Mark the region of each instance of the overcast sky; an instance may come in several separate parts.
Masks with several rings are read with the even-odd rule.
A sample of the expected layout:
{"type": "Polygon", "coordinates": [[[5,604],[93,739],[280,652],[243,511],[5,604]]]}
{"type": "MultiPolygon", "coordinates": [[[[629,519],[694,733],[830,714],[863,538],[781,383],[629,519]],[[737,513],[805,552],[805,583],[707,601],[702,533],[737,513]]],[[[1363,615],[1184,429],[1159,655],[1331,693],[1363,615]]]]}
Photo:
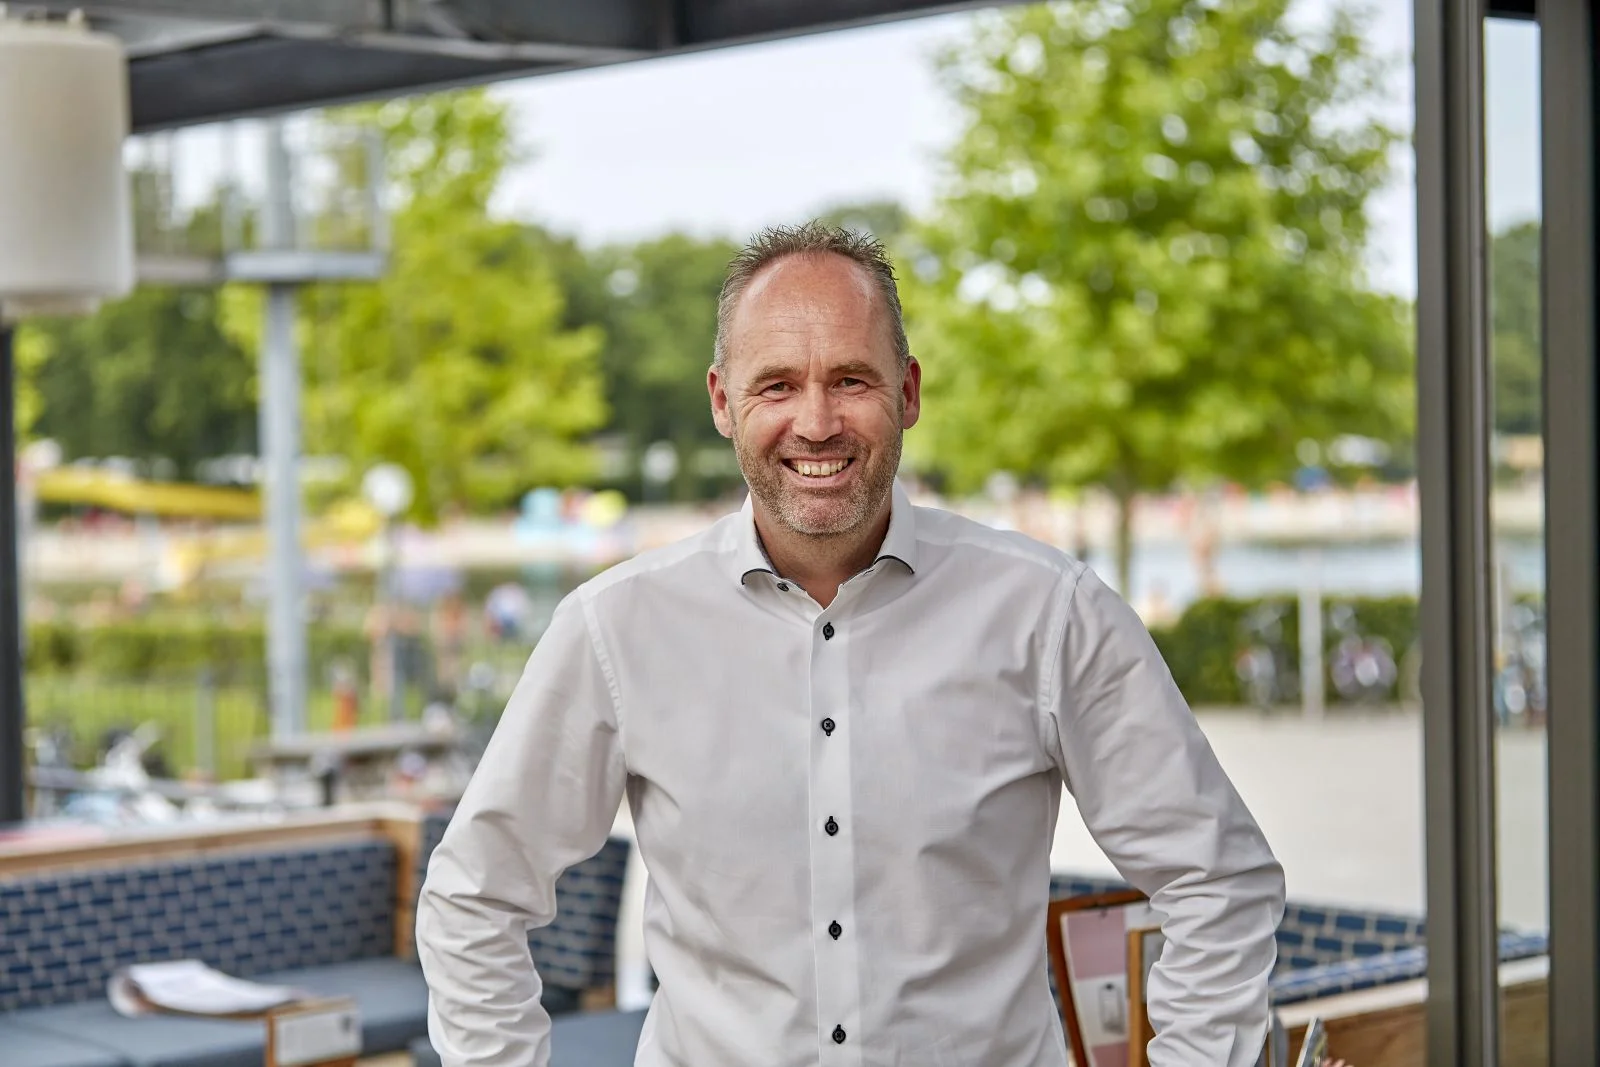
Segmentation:
{"type": "MultiPolygon", "coordinates": [[[[516,104],[519,137],[536,155],[508,178],[501,209],[597,242],[636,239],[675,229],[740,236],[771,222],[796,220],[832,203],[890,196],[915,209],[927,206],[937,189],[940,151],[958,133],[957,116],[934,79],[931,56],[940,43],[960,33],[968,15],[933,17],[794,40],[505,83],[499,90],[516,104]]],[[[1495,227],[1535,216],[1538,202],[1537,31],[1529,24],[1495,24],[1489,30],[1490,214],[1495,227]]],[[[1414,177],[1407,149],[1391,185],[1371,204],[1379,242],[1374,251],[1373,278],[1385,288],[1411,295],[1415,286],[1414,177]]],[[[1403,60],[1411,48],[1411,4],[1384,2],[1372,33],[1375,48],[1403,60]]],[[[1402,61],[1384,112],[1409,127],[1412,114],[1410,72],[1402,61]]],[[[1303,17],[1318,18],[1330,0],[1304,0],[1303,17]]]]}

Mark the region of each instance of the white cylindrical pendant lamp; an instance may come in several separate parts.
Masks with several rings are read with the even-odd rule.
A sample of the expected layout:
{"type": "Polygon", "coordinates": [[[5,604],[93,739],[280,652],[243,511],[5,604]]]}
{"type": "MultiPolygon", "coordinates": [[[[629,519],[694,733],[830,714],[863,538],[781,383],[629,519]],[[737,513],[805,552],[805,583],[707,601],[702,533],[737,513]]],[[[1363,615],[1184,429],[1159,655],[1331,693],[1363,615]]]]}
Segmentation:
{"type": "Polygon", "coordinates": [[[133,234],[128,181],[121,154],[129,123],[126,59],[120,40],[78,24],[9,20],[0,15],[0,310],[7,318],[92,311],[101,300],[126,295],[134,284],[133,234]]]}

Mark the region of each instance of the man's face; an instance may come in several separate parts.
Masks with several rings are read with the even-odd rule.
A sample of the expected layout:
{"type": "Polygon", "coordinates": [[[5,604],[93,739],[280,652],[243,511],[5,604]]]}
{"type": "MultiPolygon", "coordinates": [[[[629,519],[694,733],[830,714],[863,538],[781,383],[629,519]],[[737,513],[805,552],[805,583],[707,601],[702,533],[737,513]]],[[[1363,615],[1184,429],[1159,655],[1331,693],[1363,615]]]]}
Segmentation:
{"type": "Polygon", "coordinates": [[[726,338],[727,366],[710,371],[708,382],[717,429],[732,440],[741,469],[756,501],[782,526],[803,536],[846,536],[874,520],[890,493],[900,458],[903,431],[916,423],[920,408],[920,369],[914,360],[902,372],[893,341],[889,318],[865,269],[840,255],[792,255],[769,265],[753,279],[735,308],[726,338]]]}

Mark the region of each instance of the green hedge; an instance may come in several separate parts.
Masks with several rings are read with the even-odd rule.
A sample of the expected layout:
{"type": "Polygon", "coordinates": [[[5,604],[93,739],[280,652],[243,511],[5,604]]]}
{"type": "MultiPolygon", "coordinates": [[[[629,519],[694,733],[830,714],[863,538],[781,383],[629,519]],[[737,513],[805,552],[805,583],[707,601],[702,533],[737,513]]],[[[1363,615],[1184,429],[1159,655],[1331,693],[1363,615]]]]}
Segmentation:
{"type": "MultiPolygon", "coordinates": [[[[1152,628],[1152,634],[1180,689],[1192,705],[1241,704],[1247,699],[1235,670],[1236,656],[1254,640],[1243,624],[1254,608],[1265,602],[1278,602],[1286,607],[1281,621],[1284,646],[1298,671],[1299,647],[1299,608],[1296,599],[1289,596],[1259,599],[1211,598],[1196,601],[1172,625],[1152,628]]],[[[1418,611],[1415,597],[1329,597],[1324,603],[1325,613],[1337,603],[1353,606],[1361,633],[1387,640],[1398,663],[1403,659],[1418,635],[1418,611]]],[[[1323,664],[1326,676],[1328,656],[1342,636],[1325,623],[1323,664]]],[[[1330,700],[1336,699],[1330,680],[1325,677],[1325,688],[1330,700]]]]}
{"type": "MultiPolygon", "coordinates": [[[[25,666],[30,674],[89,676],[127,681],[194,675],[208,668],[219,683],[245,683],[265,677],[265,630],[261,625],[227,626],[219,624],[128,621],[89,626],[55,622],[29,624],[25,666]]],[[[349,659],[359,670],[365,666],[369,642],[359,629],[313,626],[308,630],[309,654],[314,670],[338,658],[349,659]]]]}
{"type": "MultiPolygon", "coordinates": [[[[265,676],[265,631],[261,625],[227,625],[203,622],[131,621],[88,626],[54,622],[29,625],[26,667],[30,674],[101,678],[124,682],[197,676],[202,669],[209,669],[216,684],[258,684],[265,676]]],[[[1251,639],[1243,627],[1244,618],[1263,600],[1211,597],[1194,602],[1172,625],[1153,628],[1152,634],[1181,690],[1192,704],[1235,704],[1246,699],[1234,668],[1235,657],[1251,639]]],[[[1339,602],[1353,606],[1363,632],[1385,638],[1400,660],[1417,636],[1417,602],[1413,597],[1351,598],[1328,598],[1325,608],[1339,602]]],[[[369,648],[365,634],[353,627],[312,626],[308,632],[313,676],[320,677],[332,661],[343,658],[364,674],[369,648]]],[[[1298,605],[1289,597],[1269,598],[1287,606],[1282,620],[1285,646],[1298,662],[1298,605]]],[[[1324,628],[1325,647],[1330,652],[1340,636],[1329,627],[1324,628]]]]}

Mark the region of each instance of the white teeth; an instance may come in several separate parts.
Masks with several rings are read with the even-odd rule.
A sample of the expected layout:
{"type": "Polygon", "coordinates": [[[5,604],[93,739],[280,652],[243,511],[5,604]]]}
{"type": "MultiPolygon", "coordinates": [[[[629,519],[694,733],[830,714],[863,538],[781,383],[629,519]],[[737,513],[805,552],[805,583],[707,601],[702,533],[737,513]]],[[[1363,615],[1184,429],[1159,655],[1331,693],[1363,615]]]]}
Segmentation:
{"type": "Polygon", "coordinates": [[[849,460],[842,460],[825,463],[816,463],[800,461],[794,461],[793,466],[800,474],[810,477],[824,477],[833,475],[844,469],[849,460]]]}

